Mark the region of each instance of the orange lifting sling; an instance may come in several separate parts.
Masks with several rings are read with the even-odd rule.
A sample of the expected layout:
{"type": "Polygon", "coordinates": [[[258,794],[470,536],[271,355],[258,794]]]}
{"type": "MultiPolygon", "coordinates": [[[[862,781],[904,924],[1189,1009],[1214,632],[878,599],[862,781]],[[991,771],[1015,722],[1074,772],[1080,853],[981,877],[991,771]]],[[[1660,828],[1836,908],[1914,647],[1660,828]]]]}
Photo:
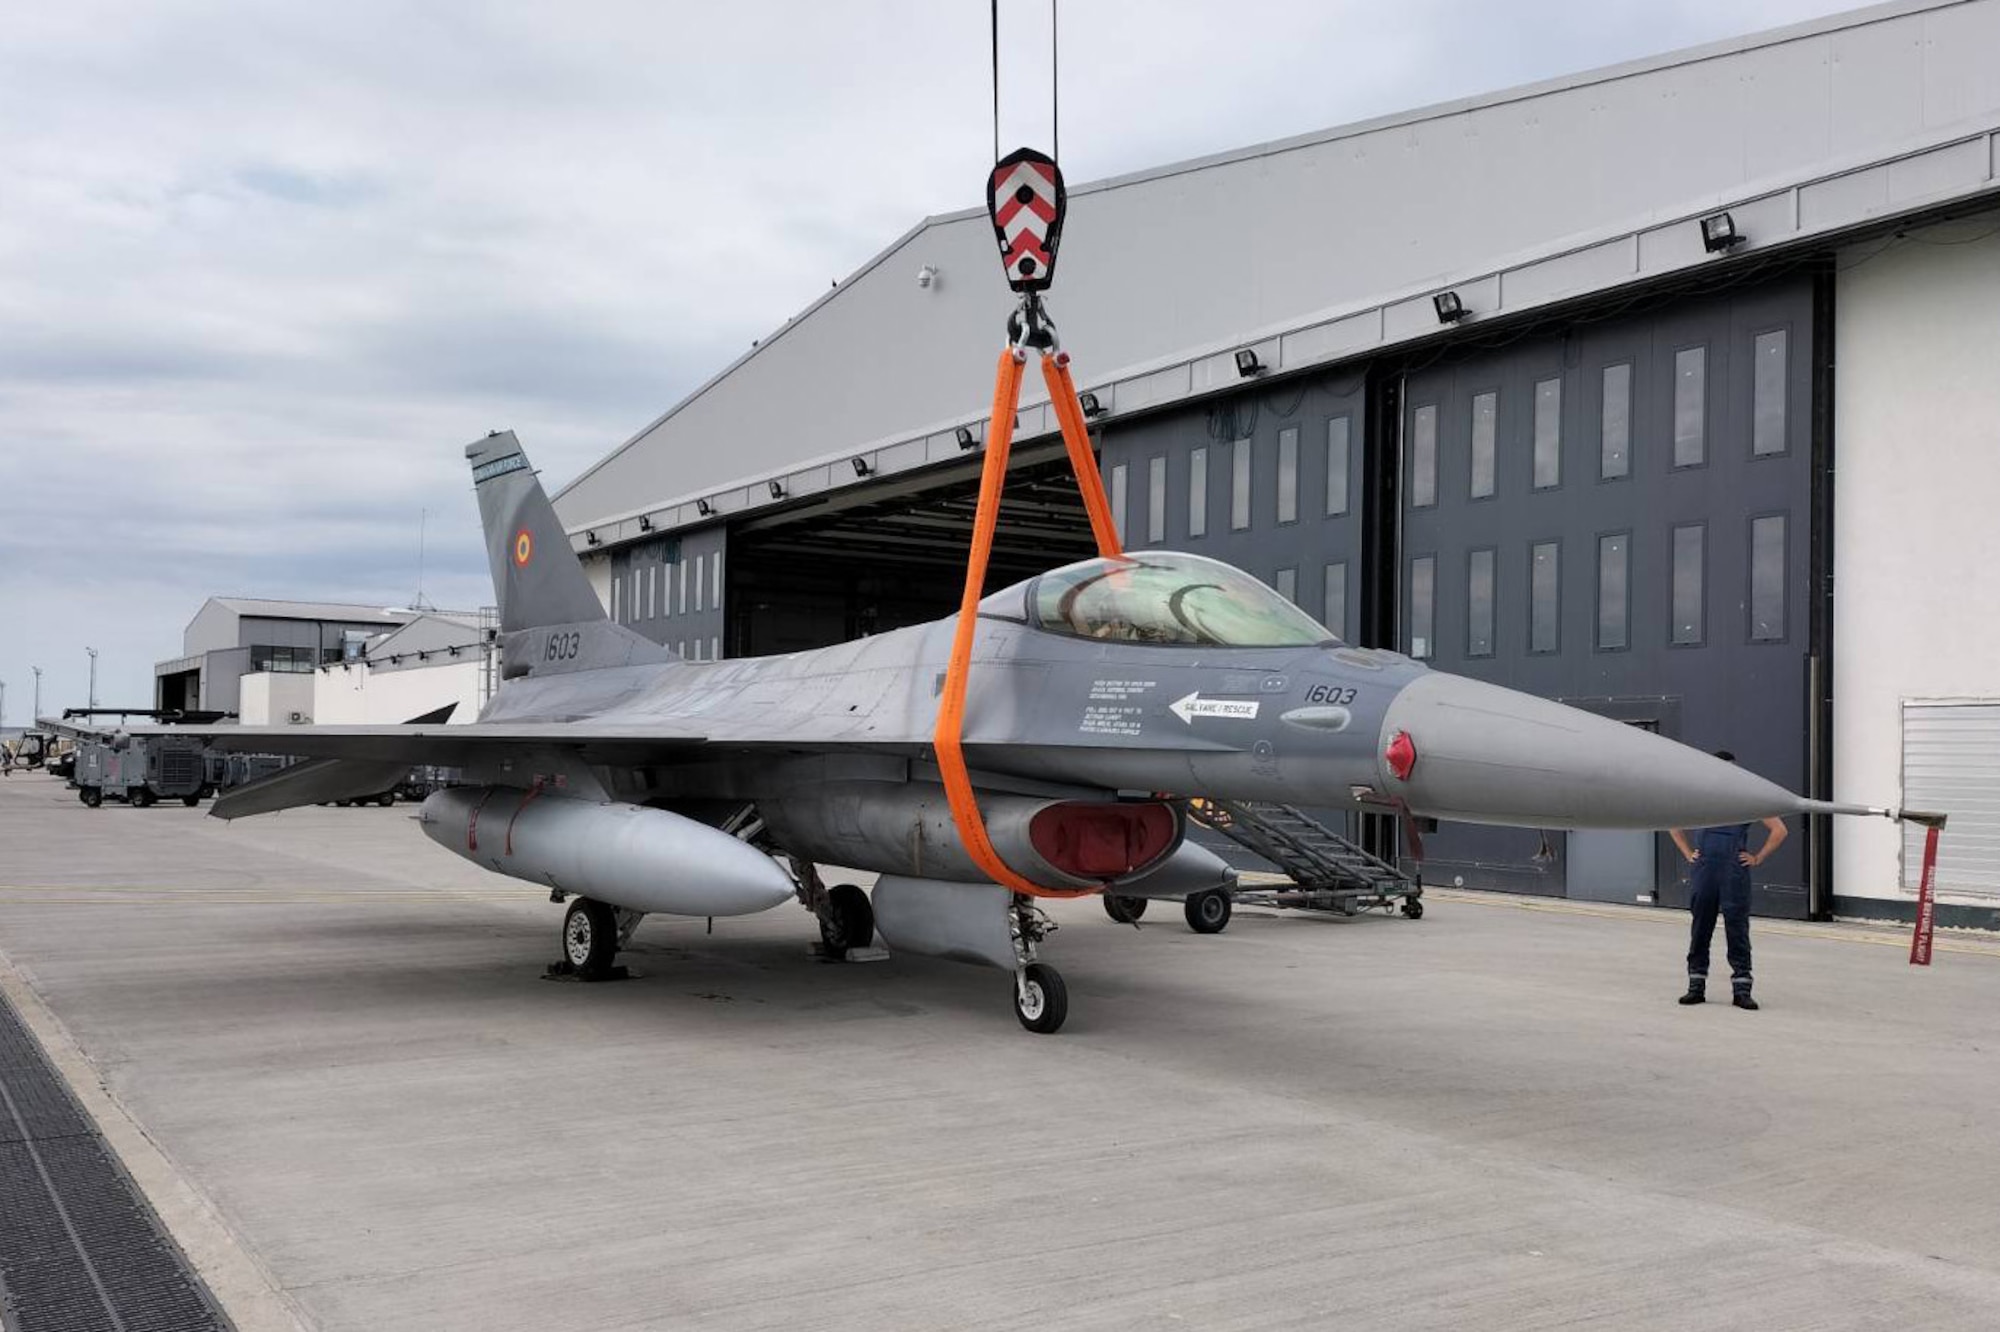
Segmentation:
{"type": "Polygon", "coordinates": [[[995,882],[1021,894],[1039,897],[1080,897],[1100,890],[1053,888],[1033,883],[1005,864],[991,844],[963,753],[962,730],[977,619],[999,514],[1022,378],[1029,346],[1040,349],[1043,374],[1100,556],[1119,556],[1122,551],[1065,353],[1059,350],[1038,293],[1049,285],[1066,202],[1059,169],[1045,156],[1024,148],[998,162],[988,181],[988,202],[1010,284],[1024,296],[1011,324],[1010,343],[999,358],[979,496],[957,624],[940,701],[933,747],[956,828],[975,864],[995,882]]]}

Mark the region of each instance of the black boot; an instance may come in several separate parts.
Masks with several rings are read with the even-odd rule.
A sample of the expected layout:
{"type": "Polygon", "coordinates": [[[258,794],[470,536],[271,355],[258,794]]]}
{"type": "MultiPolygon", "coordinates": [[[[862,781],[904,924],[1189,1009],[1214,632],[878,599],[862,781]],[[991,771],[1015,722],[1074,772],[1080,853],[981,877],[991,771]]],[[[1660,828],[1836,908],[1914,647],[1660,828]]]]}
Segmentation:
{"type": "Polygon", "coordinates": [[[1677,1001],[1683,1005],[1701,1004],[1705,1002],[1705,978],[1690,976],[1688,983],[1688,991],[1677,1001]]]}
{"type": "Polygon", "coordinates": [[[1748,1011],[1757,1011],[1760,1006],[1754,999],[1748,987],[1736,987],[1733,992],[1733,1006],[1748,1011]]]}

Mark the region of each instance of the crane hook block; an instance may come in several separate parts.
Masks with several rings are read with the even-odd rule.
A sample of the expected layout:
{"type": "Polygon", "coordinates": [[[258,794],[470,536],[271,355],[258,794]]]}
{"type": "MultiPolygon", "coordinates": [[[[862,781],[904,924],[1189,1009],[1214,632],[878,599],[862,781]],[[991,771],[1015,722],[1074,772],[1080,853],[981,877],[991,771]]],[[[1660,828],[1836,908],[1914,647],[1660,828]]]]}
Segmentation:
{"type": "Polygon", "coordinates": [[[1018,293],[1040,292],[1050,287],[1066,208],[1066,192],[1060,170],[1052,157],[1024,146],[1001,159],[989,175],[987,201],[1009,286],[1018,293]]]}

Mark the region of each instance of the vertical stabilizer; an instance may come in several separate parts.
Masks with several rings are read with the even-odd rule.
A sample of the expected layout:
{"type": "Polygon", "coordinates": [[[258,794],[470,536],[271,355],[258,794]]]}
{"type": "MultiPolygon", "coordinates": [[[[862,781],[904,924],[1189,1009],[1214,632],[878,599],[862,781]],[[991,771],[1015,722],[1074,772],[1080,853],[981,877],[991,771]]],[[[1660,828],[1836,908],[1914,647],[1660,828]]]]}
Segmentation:
{"type": "Polygon", "coordinates": [[[574,625],[606,620],[605,611],[572,549],[543,488],[512,431],[499,431],[467,446],[486,539],[503,634],[552,625],[574,625]]]}

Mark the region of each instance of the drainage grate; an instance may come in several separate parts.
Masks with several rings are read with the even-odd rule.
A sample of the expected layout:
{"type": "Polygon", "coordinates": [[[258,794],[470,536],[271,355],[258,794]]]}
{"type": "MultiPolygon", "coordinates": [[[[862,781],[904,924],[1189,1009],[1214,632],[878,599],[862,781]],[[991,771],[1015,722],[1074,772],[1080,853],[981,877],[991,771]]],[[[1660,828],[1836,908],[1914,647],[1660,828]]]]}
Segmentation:
{"type": "Polygon", "coordinates": [[[0,994],[0,1323],[9,1332],[225,1332],[230,1326],[110,1150],[68,1092],[6,997],[0,994]]]}

